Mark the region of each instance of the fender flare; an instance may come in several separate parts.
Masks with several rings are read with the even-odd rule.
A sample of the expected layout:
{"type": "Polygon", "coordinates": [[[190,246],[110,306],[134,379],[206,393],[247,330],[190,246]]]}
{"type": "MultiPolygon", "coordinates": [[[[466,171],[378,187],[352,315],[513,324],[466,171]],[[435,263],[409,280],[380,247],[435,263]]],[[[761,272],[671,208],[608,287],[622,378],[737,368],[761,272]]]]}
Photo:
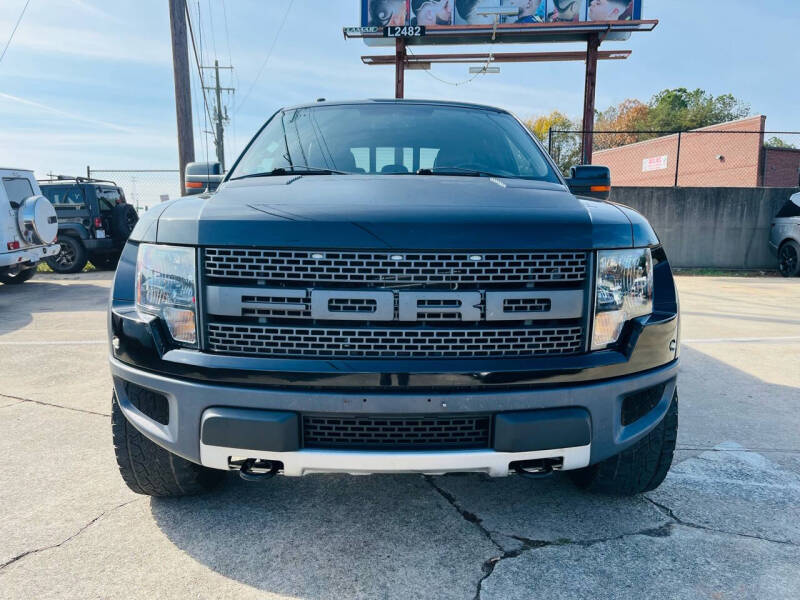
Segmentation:
{"type": "Polygon", "coordinates": [[[58,234],[59,236],[64,235],[70,235],[74,237],[77,237],[82,240],[86,240],[90,238],[87,229],[83,225],[76,223],[59,223],[58,234]]]}

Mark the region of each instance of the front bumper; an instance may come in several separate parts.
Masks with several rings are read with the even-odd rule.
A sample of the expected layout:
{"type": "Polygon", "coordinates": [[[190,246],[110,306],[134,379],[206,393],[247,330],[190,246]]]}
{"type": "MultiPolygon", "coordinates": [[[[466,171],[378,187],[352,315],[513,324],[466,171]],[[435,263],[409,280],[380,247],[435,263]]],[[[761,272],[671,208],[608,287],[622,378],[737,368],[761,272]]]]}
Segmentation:
{"type": "Polygon", "coordinates": [[[283,462],[283,472],[288,475],[301,475],[314,472],[382,473],[391,472],[438,473],[456,471],[479,471],[494,476],[507,475],[515,462],[543,459],[559,459],[563,470],[582,468],[621,452],[652,430],[664,418],[676,386],[678,360],[648,371],[591,383],[552,386],[526,390],[466,391],[459,393],[385,393],[366,391],[359,394],[330,391],[284,390],[212,384],[164,376],[132,367],[112,357],[111,369],[119,406],[130,423],[157,444],[194,462],[215,468],[227,469],[232,458],[258,458],[283,462]],[[279,412],[283,414],[319,413],[349,415],[463,415],[487,413],[497,416],[549,409],[580,409],[588,413],[588,443],[584,443],[563,420],[554,419],[546,448],[530,446],[524,451],[508,452],[508,434],[499,435],[497,425],[491,449],[452,451],[372,451],[326,450],[300,448],[283,451],[265,449],[255,442],[247,444],[210,440],[203,433],[205,419],[221,414],[231,417],[228,440],[248,440],[246,419],[236,422],[236,412],[249,408],[249,413],[279,412]],[[157,392],[168,400],[168,418],[166,426],[150,418],[135,407],[128,396],[126,382],[157,392]],[[661,396],[653,408],[633,423],[624,426],[621,419],[622,401],[633,393],[659,387],[661,396]]]}
{"type": "Polygon", "coordinates": [[[31,247],[14,251],[0,253],[0,267],[12,267],[20,264],[24,268],[33,267],[41,260],[47,257],[57,255],[60,251],[60,247],[57,243],[51,245],[47,245],[31,247]]]}

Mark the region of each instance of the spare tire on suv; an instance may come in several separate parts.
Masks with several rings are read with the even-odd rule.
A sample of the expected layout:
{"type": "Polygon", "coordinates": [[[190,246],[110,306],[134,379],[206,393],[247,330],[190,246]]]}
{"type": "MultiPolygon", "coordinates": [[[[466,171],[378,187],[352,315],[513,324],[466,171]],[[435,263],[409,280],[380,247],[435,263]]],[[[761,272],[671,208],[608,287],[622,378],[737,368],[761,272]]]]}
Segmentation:
{"type": "Polygon", "coordinates": [[[113,236],[122,239],[127,239],[138,221],[138,215],[134,207],[129,204],[125,203],[115,205],[112,211],[111,223],[113,236]]]}

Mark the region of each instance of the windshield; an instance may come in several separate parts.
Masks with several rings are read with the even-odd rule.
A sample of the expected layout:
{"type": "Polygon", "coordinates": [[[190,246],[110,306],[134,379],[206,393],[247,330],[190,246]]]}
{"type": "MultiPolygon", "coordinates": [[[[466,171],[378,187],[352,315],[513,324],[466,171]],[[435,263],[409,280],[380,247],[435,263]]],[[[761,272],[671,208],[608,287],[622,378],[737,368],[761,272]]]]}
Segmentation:
{"type": "Polygon", "coordinates": [[[525,129],[510,115],[489,110],[444,105],[376,103],[372,104],[317,106],[281,111],[264,127],[233,169],[230,178],[264,175],[296,168],[298,173],[309,169],[384,175],[418,174],[491,175],[560,182],[542,151],[525,129]]]}

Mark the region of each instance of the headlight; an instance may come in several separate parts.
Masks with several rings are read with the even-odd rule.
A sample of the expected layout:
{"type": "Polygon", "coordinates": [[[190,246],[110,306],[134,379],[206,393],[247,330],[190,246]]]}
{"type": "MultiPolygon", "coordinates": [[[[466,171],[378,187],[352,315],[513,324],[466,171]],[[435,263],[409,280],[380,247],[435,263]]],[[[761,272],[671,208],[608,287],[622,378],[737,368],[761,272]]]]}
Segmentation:
{"type": "Polygon", "coordinates": [[[617,341],[626,322],[633,318],[651,313],[653,306],[653,268],[650,248],[643,249],[599,251],[597,259],[596,295],[591,350],[604,349],[617,341]]]}
{"type": "Polygon", "coordinates": [[[195,264],[195,252],[194,248],[148,244],[139,245],[136,275],[136,306],[138,310],[159,316],[164,320],[173,339],[185,345],[197,347],[195,264]]]}

